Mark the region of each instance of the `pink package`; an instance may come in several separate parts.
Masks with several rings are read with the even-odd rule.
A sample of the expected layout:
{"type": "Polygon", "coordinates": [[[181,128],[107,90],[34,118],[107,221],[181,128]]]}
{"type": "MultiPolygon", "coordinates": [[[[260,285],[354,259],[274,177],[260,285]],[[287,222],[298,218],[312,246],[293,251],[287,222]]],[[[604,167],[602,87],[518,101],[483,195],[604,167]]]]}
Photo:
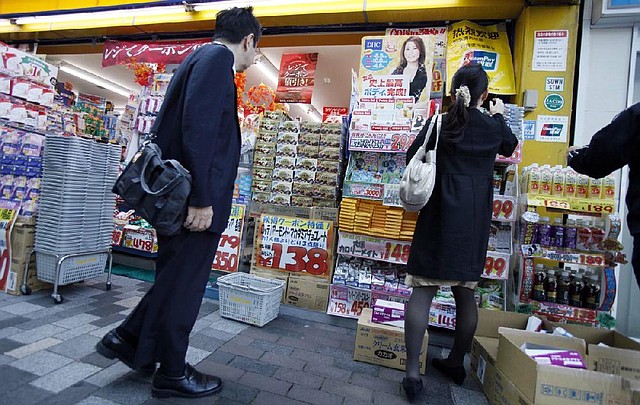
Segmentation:
{"type": "Polygon", "coordinates": [[[555,351],[553,352],[531,356],[538,364],[560,366],[569,368],[586,369],[586,365],[580,353],[573,351],[555,351]]]}
{"type": "Polygon", "coordinates": [[[388,301],[379,299],[375,301],[372,310],[372,322],[401,327],[404,327],[405,311],[405,306],[403,303],[388,301]]]}

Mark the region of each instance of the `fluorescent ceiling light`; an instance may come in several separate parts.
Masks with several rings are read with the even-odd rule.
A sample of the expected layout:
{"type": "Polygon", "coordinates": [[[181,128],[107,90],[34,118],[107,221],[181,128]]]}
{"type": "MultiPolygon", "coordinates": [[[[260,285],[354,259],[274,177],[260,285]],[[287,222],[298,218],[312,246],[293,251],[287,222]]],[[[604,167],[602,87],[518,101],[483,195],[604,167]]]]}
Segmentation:
{"type": "Polygon", "coordinates": [[[16,25],[23,25],[39,23],[46,23],[67,22],[89,20],[96,20],[118,18],[123,18],[141,16],[147,17],[148,16],[185,13],[185,8],[182,6],[163,6],[159,7],[153,7],[125,10],[115,10],[87,13],[75,13],[55,15],[32,16],[17,18],[16,25]]]}
{"type": "MultiPolygon", "coordinates": [[[[228,0],[224,1],[215,1],[204,3],[197,3],[193,5],[195,11],[216,10],[221,10],[233,7],[244,7],[251,6],[255,7],[268,6],[291,6],[300,5],[300,0],[255,0],[249,1],[228,0]]],[[[335,2],[335,0],[315,0],[314,3],[326,3],[335,2]]]]}
{"type": "Polygon", "coordinates": [[[102,78],[95,74],[73,65],[65,63],[60,68],[60,70],[85,81],[104,88],[112,92],[128,98],[133,91],[118,84],[102,78]]]}
{"type": "Polygon", "coordinates": [[[260,60],[256,65],[263,74],[272,84],[277,85],[278,80],[278,76],[276,72],[271,68],[272,65],[268,62],[264,62],[264,60],[260,60]]]}

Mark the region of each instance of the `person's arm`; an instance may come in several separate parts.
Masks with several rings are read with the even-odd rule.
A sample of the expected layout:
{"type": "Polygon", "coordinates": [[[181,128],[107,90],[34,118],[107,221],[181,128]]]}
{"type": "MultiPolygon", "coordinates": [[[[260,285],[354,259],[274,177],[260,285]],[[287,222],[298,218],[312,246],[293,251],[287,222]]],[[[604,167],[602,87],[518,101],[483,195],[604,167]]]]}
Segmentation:
{"type": "Polygon", "coordinates": [[[634,153],[637,149],[640,138],[638,123],[640,115],[637,103],[636,105],[622,112],[609,124],[597,132],[592,138],[588,146],[581,149],[571,151],[568,158],[568,165],[578,172],[594,178],[600,178],[605,176],[629,163],[634,153]]]}
{"type": "Polygon", "coordinates": [[[502,142],[499,149],[499,154],[503,156],[508,157],[512,155],[516,148],[518,143],[518,139],[516,137],[513,133],[511,129],[506,123],[502,114],[498,113],[493,115],[494,119],[496,119],[500,124],[502,128],[502,133],[503,137],[502,142]]]}
{"type": "Polygon", "coordinates": [[[233,85],[232,69],[233,59],[231,52],[219,50],[207,50],[197,62],[192,66],[186,86],[182,122],[182,147],[186,165],[190,168],[193,180],[190,198],[190,206],[197,207],[207,207],[212,205],[214,192],[210,186],[209,173],[215,151],[215,146],[220,136],[227,136],[231,134],[220,134],[220,129],[224,98],[228,88],[233,85]]]}

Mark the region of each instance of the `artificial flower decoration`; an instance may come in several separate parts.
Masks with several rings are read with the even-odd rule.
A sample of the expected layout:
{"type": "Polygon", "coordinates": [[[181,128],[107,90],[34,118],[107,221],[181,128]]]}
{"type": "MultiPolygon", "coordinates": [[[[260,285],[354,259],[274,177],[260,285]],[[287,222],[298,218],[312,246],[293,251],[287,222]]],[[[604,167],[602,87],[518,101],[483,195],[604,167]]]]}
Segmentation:
{"type": "Polygon", "coordinates": [[[166,65],[162,63],[157,64],[141,63],[136,62],[135,58],[131,58],[131,62],[127,65],[127,69],[134,70],[135,82],[144,87],[150,86],[153,82],[154,74],[159,73],[164,73],[166,70],[166,65]]]}

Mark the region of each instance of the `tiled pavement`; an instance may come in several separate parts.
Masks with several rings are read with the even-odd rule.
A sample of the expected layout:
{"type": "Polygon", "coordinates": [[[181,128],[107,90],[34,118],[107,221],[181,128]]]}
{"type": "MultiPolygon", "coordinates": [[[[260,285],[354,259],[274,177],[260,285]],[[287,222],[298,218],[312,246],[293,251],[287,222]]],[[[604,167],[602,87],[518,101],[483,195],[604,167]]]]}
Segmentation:
{"type": "MultiPolygon", "coordinates": [[[[199,369],[222,377],[226,386],[218,396],[194,400],[161,400],[150,398],[150,376],[132,371],[120,362],[103,358],[94,351],[95,343],[109,330],[117,325],[136,304],[149,286],[145,282],[114,276],[112,291],[105,291],[104,279],[96,279],[60,289],[66,302],[55,306],[47,291],[19,297],[0,294],[0,403],[24,405],[35,404],[55,405],[84,404],[108,405],[113,404],[164,404],[168,403],[211,404],[261,404],[270,405],[307,404],[352,405],[370,403],[389,405],[406,403],[400,383],[403,373],[397,370],[352,361],[355,334],[355,322],[282,306],[279,318],[260,328],[220,318],[216,301],[204,299],[190,342],[188,361],[199,369]]],[[[461,388],[450,383],[437,372],[428,368],[422,402],[430,404],[486,404],[487,400],[470,377],[461,388]]],[[[442,356],[446,349],[429,345],[429,357],[442,356]]]]}

